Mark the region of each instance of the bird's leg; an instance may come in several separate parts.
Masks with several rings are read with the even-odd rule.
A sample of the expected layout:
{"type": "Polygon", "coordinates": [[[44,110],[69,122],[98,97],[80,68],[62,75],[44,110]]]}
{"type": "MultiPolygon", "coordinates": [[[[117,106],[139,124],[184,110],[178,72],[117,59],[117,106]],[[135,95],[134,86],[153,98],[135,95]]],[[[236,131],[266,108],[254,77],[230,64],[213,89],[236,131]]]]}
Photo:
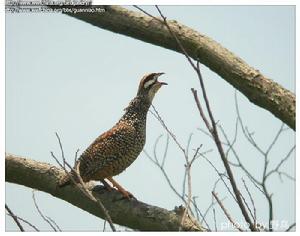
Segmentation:
{"type": "Polygon", "coordinates": [[[116,187],[117,190],[126,198],[131,199],[129,198],[134,198],[134,197],[131,193],[127,191],[119,184],[111,177],[106,178],[111,182],[114,187],[116,187]]]}
{"type": "Polygon", "coordinates": [[[106,189],[110,192],[111,192],[113,188],[109,185],[110,184],[106,182],[105,179],[101,179],[100,182],[102,182],[102,183],[106,189]]]}

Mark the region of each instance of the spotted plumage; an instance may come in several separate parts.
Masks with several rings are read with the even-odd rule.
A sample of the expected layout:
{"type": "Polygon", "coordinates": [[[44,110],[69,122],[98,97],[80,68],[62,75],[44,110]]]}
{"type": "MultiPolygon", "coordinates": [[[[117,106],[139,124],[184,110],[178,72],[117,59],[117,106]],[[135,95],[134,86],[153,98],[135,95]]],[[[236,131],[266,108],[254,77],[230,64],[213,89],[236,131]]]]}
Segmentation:
{"type": "MultiPolygon", "coordinates": [[[[87,182],[91,180],[102,180],[107,179],[124,195],[128,198],[128,192],[126,191],[112,179],[112,177],[121,173],[134,162],[144,147],[146,139],[146,127],[147,113],[151,104],[155,94],[164,83],[157,80],[157,78],[164,73],[150,73],[152,74],[145,75],[140,82],[136,97],[131,101],[120,120],[109,130],[98,137],[83,153],[78,160],[80,174],[84,182],[87,182]]],[[[69,175],[67,175],[60,181],[59,186],[62,187],[71,183],[69,175]]]]}

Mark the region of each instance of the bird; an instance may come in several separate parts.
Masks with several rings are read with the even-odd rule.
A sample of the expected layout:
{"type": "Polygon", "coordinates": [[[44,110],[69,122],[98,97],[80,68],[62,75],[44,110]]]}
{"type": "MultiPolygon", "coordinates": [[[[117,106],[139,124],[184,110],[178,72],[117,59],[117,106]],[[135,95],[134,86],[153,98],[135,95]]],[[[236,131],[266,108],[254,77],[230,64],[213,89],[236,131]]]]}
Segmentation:
{"type": "MultiPolygon", "coordinates": [[[[139,84],[136,96],[131,100],[129,104],[124,110],[124,114],[112,128],[102,134],[94,140],[82,154],[75,163],[75,167],[79,170],[79,174],[84,183],[93,180],[102,182],[104,186],[111,190],[111,186],[106,182],[109,181],[116,190],[120,192],[125,198],[130,198],[134,196],[126,190],[112,178],[121,173],[133,163],[142,151],[146,141],[146,128],[147,114],[155,95],[162,86],[168,83],[158,81],[158,78],[165,73],[161,72],[159,73],[151,73],[143,76],[139,84]]],[[[74,171],[70,171],[59,181],[58,186],[62,188],[73,183],[72,178],[76,182],[80,182],[74,173],[74,171]]]]}

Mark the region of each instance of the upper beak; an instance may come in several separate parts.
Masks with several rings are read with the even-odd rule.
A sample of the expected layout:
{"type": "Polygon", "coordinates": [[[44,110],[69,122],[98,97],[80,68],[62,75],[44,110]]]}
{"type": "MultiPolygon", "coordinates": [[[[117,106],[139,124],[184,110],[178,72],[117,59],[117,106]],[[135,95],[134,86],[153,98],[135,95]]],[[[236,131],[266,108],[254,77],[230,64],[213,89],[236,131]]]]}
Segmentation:
{"type": "MultiPolygon", "coordinates": [[[[161,84],[159,85],[169,85],[165,82],[156,81],[159,83],[161,84]]],[[[160,76],[166,73],[162,72],[161,72],[156,74],[159,76],[160,76]]]]}

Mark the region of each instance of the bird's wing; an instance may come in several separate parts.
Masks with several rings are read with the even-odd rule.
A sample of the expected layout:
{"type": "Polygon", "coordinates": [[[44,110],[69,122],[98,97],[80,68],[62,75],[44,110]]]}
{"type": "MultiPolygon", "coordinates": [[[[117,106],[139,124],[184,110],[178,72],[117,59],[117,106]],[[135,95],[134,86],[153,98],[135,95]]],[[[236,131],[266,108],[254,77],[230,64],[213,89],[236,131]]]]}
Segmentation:
{"type": "Polygon", "coordinates": [[[107,171],[105,172],[110,172],[113,167],[113,163],[116,159],[120,158],[128,152],[128,148],[134,144],[136,136],[136,131],[134,127],[128,124],[124,123],[120,123],[111,129],[99,136],[84,152],[79,159],[80,163],[80,174],[85,181],[89,180],[93,176],[97,173],[107,171]]]}

